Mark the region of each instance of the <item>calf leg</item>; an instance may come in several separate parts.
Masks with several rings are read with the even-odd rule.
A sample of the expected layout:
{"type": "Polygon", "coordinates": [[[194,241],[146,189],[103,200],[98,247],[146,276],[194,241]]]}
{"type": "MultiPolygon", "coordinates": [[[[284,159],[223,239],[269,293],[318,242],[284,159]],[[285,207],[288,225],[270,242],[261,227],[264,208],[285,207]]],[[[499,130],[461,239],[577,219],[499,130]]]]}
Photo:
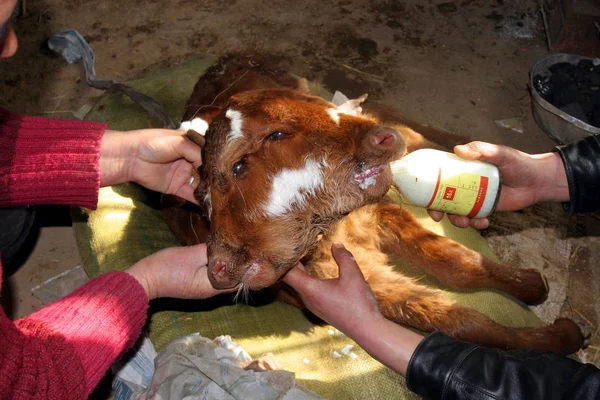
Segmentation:
{"type": "Polygon", "coordinates": [[[457,339],[492,347],[504,349],[518,349],[529,348],[555,352],[561,354],[569,354],[578,350],[583,343],[583,336],[578,326],[569,319],[561,319],[546,327],[509,328],[501,325],[474,309],[463,307],[445,298],[440,291],[420,286],[404,277],[393,278],[385,272],[369,278],[369,282],[383,314],[388,319],[428,332],[439,330],[457,339]],[[403,288],[399,293],[395,292],[400,284],[403,288]]]}
{"type": "Polygon", "coordinates": [[[540,273],[532,269],[523,269],[515,268],[486,259],[480,254],[458,243],[434,233],[423,227],[409,210],[393,203],[383,203],[375,206],[382,238],[382,246],[385,250],[397,255],[435,277],[442,282],[452,286],[466,288],[494,288],[509,294],[528,304],[539,304],[546,299],[548,290],[547,283],[540,273]]]}
{"type": "MultiPolygon", "coordinates": [[[[421,285],[415,280],[402,275],[386,264],[373,264],[372,259],[379,259],[381,255],[371,251],[362,253],[360,249],[349,246],[374,294],[383,315],[392,321],[415,328],[424,332],[441,331],[454,338],[491,347],[506,349],[520,349],[529,348],[555,352],[561,354],[570,354],[579,349],[583,342],[583,336],[578,326],[570,320],[560,319],[546,327],[511,328],[500,325],[485,315],[473,309],[461,306],[444,296],[442,291],[421,285]],[[369,259],[361,256],[370,254],[369,259]]],[[[337,276],[337,265],[332,261],[308,266],[307,270],[313,275],[322,278],[331,278],[337,276]]]]}

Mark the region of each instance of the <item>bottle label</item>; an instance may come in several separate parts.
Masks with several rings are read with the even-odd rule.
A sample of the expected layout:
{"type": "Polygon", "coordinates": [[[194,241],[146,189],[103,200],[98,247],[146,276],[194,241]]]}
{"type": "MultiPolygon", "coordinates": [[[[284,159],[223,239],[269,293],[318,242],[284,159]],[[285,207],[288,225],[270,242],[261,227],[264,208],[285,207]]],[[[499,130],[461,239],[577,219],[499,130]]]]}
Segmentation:
{"type": "Polygon", "coordinates": [[[444,174],[441,167],[438,172],[438,177],[436,186],[432,197],[426,208],[464,216],[473,217],[478,214],[484,202],[488,187],[489,177],[466,173],[461,173],[457,174],[452,172],[444,174]]]}

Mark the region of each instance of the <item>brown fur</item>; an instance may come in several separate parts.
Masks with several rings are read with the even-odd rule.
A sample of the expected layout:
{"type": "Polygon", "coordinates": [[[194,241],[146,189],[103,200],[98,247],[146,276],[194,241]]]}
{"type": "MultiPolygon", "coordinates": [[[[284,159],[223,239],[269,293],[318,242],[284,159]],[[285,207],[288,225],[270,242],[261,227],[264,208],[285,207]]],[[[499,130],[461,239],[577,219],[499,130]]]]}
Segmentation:
{"type": "MultiPolygon", "coordinates": [[[[360,190],[355,176],[363,168],[387,164],[405,152],[424,147],[447,148],[466,139],[409,121],[386,107],[370,102],[363,104],[363,116],[341,114],[338,125],[325,110],[334,106],[323,99],[306,94],[306,83],[253,59],[232,56],[222,58],[200,78],[188,103],[183,121],[201,117],[209,123],[200,171],[203,181],[197,192],[203,218],[179,207],[164,210],[170,227],[183,244],[207,241],[209,250],[209,276],[214,287],[225,288],[239,284],[246,289],[259,289],[273,285],[300,259],[311,275],[328,279],[337,275],[337,266],[330,253],[332,241],[342,241],[356,258],[375,295],[383,314],[389,319],[427,332],[441,330],[456,338],[500,348],[534,348],[568,354],[578,349],[584,343],[581,331],[573,321],[562,319],[547,327],[514,329],[502,326],[475,310],[459,306],[438,290],[425,286],[390,267],[389,254],[399,256],[446,284],[464,288],[494,288],[507,293],[528,304],[540,304],[547,296],[547,285],[537,271],[518,269],[494,262],[452,240],[439,236],[421,226],[410,212],[384,197],[391,183],[389,167],[382,170],[375,185],[360,190]],[[272,176],[282,169],[297,169],[304,166],[307,158],[326,159],[327,168],[323,168],[323,185],[303,204],[296,204],[282,216],[265,216],[264,207],[271,189],[272,176]],[[228,141],[227,136],[233,127],[225,112],[229,108],[238,111],[243,115],[243,139],[228,141]],[[244,164],[236,176],[231,168],[241,160],[244,164]],[[285,134],[272,141],[269,134],[280,131],[285,134]]],[[[289,287],[281,295],[291,302],[302,305],[289,287]]]]}

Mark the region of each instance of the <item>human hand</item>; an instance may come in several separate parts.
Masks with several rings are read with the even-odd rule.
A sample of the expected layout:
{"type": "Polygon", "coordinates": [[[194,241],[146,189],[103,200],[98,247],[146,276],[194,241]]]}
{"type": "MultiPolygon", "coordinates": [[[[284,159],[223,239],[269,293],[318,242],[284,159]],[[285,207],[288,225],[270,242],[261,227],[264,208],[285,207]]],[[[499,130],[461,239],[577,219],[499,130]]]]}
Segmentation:
{"type": "MultiPolygon", "coordinates": [[[[520,210],[535,203],[547,201],[566,201],[570,198],[564,165],[558,153],[550,153],[531,155],[509,147],[476,141],[463,145],[455,146],[454,153],[465,160],[478,160],[490,163],[498,166],[502,179],[501,192],[496,211],[511,211],[520,210]]],[[[485,218],[470,218],[465,216],[449,215],[450,221],[455,225],[463,228],[471,226],[477,229],[483,229],[489,227],[489,220],[485,218]]],[[[437,221],[443,218],[444,212],[428,210],[430,216],[437,221]]]]}
{"type": "Polygon", "coordinates": [[[307,308],[317,315],[349,336],[374,358],[401,375],[406,376],[409,361],[418,345],[422,340],[422,336],[385,318],[380,312],[373,294],[353,256],[341,243],[333,243],[332,248],[332,253],[339,267],[339,278],[322,280],[309,276],[300,264],[296,266],[284,276],[284,281],[295,289],[300,295],[307,308]]]}
{"type": "Polygon", "coordinates": [[[100,158],[101,186],[108,186],[131,181],[136,182],[152,190],[168,194],[173,194],[197,204],[194,194],[200,180],[197,169],[201,164],[201,149],[183,136],[186,132],[182,131],[160,129],[145,129],[124,132],[107,130],[102,139],[100,158]]]}
{"type": "Polygon", "coordinates": [[[384,319],[378,308],[377,303],[370,288],[352,255],[341,243],[333,243],[331,251],[339,267],[339,277],[334,279],[320,279],[312,277],[307,273],[303,266],[299,264],[287,273],[283,280],[297,291],[306,307],[317,316],[352,337],[366,326],[374,326],[377,321],[384,319]]]}
{"type": "Polygon", "coordinates": [[[144,288],[150,300],[160,297],[171,297],[185,299],[205,299],[221,293],[234,292],[238,287],[224,290],[217,290],[213,288],[208,278],[207,269],[207,252],[206,243],[192,246],[166,248],[142,259],[125,271],[134,277],[144,288]]]}
{"type": "Polygon", "coordinates": [[[17,49],[18,43],[17,37],[14,30],[11,25],[11,20],[17,13],[17,0],[7,0],[5,1],[0,1],[0,58],[7,58],[13,56],[17,49]]]}

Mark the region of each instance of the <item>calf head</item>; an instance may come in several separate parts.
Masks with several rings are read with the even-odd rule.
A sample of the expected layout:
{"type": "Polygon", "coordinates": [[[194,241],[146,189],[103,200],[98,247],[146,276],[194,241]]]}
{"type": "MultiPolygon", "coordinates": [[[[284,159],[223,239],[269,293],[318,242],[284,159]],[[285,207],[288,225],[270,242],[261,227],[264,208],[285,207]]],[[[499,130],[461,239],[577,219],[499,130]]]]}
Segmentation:
{"type": "MultiPolygon", "coordinates": [[[[263,89],[243,92],[231,97],[227,105],[211,122],[207,131],[202,170],[203,183],[196,194],[205,207],[210,221],[210,233],[208,238],[209,278],[214,288],[227,288],[240,284],[247,289],[256,290],[272,285],[301,259],[314,249],[320,236],[329,225],[358,207],[380,200],[390,188],[391,174],[388,163],[405,153],[405,141],[394,129],[380,126],[374,121],[349,111],[346,106],[338,107],[322,99],[289,89],[263,89]]],[[[354,100],[355,110],[360,101],[354,100]]]]}

